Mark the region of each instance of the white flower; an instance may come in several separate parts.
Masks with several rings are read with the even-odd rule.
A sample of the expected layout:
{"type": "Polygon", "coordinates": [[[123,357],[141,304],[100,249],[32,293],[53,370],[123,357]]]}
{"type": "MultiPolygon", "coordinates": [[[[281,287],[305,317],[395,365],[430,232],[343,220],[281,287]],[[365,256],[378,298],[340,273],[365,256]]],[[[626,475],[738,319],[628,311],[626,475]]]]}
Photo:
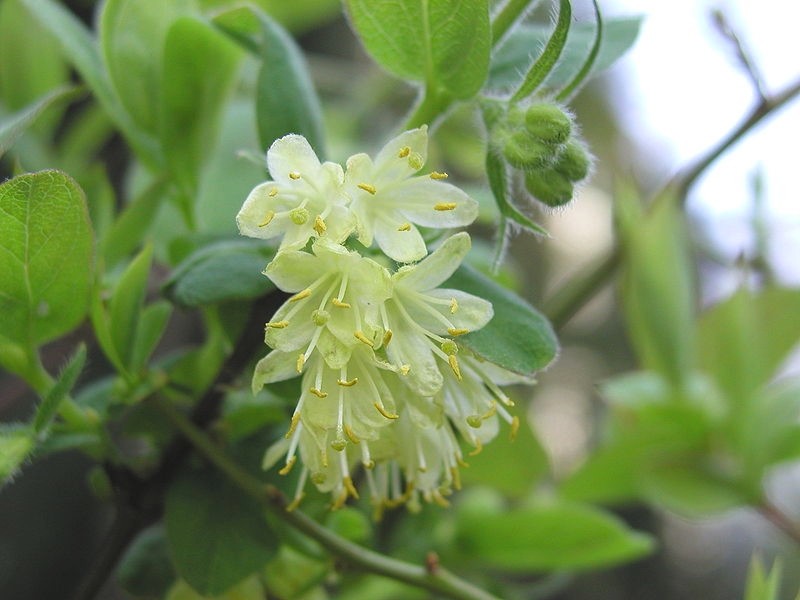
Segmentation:
{"type": "Polygon", "coordinates": [[[338,243],[344,241],[354,229],[354,219],[347,207],[342,187],[344,174],[340,165],[330,162],[321,163],[305,138],[299,135],[290,134],[275,141],[267,152],[267,165],[273,180],[261,184],[252,190],[236,218],[240,233],[246,236],[265,239],[283,236],[279,250],[299,249],[303,247],[311,237],[326,237],[338,243]]]}
{"type": "Polygon", "coordinates": [[[465,227],[477,217],[478,203],[458,188],[445,182],[446,174],[435,172],[421,176],[414,176],[425,164],[427,152],[427,126],[403,133],[386,144],[373,161],[367,154],[357,154],[348,158],[345,176],[345,190],[350,199],[349,207],[356,218],[356,229],[359,241],[369,247],[374,240],[383,252],[395,261],[406,263],[419,260],[427,254],[425,242],[415,225],[437,228],[465,227]]]}

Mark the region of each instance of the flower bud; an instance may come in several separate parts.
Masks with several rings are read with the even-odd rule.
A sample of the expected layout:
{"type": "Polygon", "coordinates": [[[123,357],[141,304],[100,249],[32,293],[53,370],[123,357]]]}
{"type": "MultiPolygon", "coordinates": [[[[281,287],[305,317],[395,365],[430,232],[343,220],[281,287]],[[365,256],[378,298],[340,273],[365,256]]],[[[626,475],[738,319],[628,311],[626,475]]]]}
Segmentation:
{"type": "Polygon", "coordinates": [[[575,182],[583,180],[588,176],[591,164],[591,160],[588,153],[580,143],[574,140],[570,140],[565,146],[554,166],[555,170],[567,177],[571,181],[575,182]]]}
{"type": "Polygon", "coordinates": [[[572,199],[574,190],[573,185],[568,177],[553,168],[549,168],[528,172],[525,176],[525,181],[526,189],[538,200],[550,207],[556,207],[565,205],[572,199]]]}
{"type": "Polygon", "coordinates": [[[527,108],[525,115],[525,127],[530,134],[547,144],[554,145],[562,144],[568,140],[572,132],[572,119],[561,108],[552,104],[535,104],[527,108]]]}
{"type": "Polygon", "coordinates": [[[530,135],[527,131],[523,130],[510,135],[503,147],[503,156],[511,165],[519,169],[526,169],[539,167],[548,163],[553,157],[553,148],[530,135]]]}

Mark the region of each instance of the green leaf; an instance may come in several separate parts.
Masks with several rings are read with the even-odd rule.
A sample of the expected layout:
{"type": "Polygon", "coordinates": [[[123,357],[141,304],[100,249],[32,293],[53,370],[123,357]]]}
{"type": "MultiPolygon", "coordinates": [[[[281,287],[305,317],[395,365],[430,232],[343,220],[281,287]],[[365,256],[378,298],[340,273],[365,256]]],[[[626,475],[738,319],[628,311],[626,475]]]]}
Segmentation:
{"type": "Polygon", "coordinates": [[[559,344],[548,320],[520,297],[466,265],[462,265],[443,286],[462,290],[490,301],[494,309],[494,317],[484,328],[457,338],[460,343],[478,356],[503,368],[524,375],[532,375],[549,364],[557,355],[559,344]]]}
{"type": "Polygon", "coordinates": [[[44,114],[50,109],[66,103],[80,96],[84,92],[79,88],[70,85],[66,85],[52,90],[25,108],[3,119],[0,125],[0,158],[4,155],[22,133],[32,125],[44,114]]]}
{"type": "MultiPolygon", "coordinates": [[[[293,549],[287,545],[283,545],[277,557],[268,564],[264,572],[265,584],[273,597],[280,598],[291,598],[309,600],[313,600],[313,597],[308,597],[307,592],[324,581],[330,570],[329,561],[322,561],[311,558],[293,549]]],[[[356,512],[352,509],[347,509],[348,512],[356,512]]],[[[338,510],[330,515],[339,514],[338,510]]],[[[350,597],[350,591],[348,586],[348,597],[350,597]]]]}
{"type": "Polygon", "coordinates": [[[570,0],[559,0],[559,7],[556,25],[542,52],[528,70],[522,82],[512,97],[511,101],[517,101],[526,98],[535,92],[556,65],[566,44],[567,38],[571,25],[572,10],[570,0]]]}
{"type": "Polygon", "coordinates": [[[272,250],[261,243],[254,243],[247,240],[225,240],[205,246],[193,253],[178,266],[165,284],[164,293],[177,304],[188,307],[197,307],[234,299],[246,299],[258,297],[272,289],[272,285],[262,272],[272,254],[272,250]]]}
{"type": "Polygon", "coordinates": [[[468,458],[469,467],[461,471],[462,481],[468,486],[479,484],[485,485],[512,497],[521,497],[531,491],[535,486],[550,470],[548,457],[527,422],[522,422],[516,437],[513,441],[506,436],[499,437],[484,447],[483,451],[476,455],[468,458]]]}
{"type": "MultiPolygon", "coordinates": [[[[544,25],[519,25],[509,36],[493,57],[487,87],[492,90],[503,90],[518,86],[526,67],[531,63],[531,49],[544,47],[551,29],[544,25]]],[[[545,86],[549,89],[556,89],[567,85],[580,71],[595,37],[595,27],[589,23],[577,23],[572,26],[560,59],[545,81],[545,86]]],[[[587,77],[606,69],[629,50],[637,38],[642,20],[639,16],[632,18],[611,18],[604,21],[603,39],[597,57],[591,70],[587,77]]]]}
{"type": "Polygon", "coordinates": [[[0,484],[4,484],[11,478],[33,450],[35,445],[35,435],[30,427],[20,424],[4,425],[0,426],[0,484]]]}
{"type": "Polygon", "coordinates": [[[83,369],[86,358],[86,345],[81,344],[62,371],[52,387],[45,396],[37,409],[33,422],[33,429],[35,433],[39,433],[48,426],[58,410],[61,403],[69,394],[83,369]]]}
{"type": "Polygon", "coordinates": [[[755,499],[750,497],[733,482],[723,477],[715,470],[708,468],[696,459],[690,464],[666,464],[658,468],[650,468],[642,472],[640,482],[641,495],[649,504],[663,508],[690,518],[700,518],[718,514],[750,504],[755,499]]]}
{"type": "Polygon", "coordinates": [[[152,260],[152,245],[147,245],[129,265],[114,289],[109,306],[109,323],[111,339],[114,348],[122,363],[128,370],[132,370],[135,346],[152,260]]]}
{"type": "MultiPolygon", "coordinates": [[[[162,59],[166,69],[170,66],[171,56],[163,51],[168,28],[179,16],[191,12],[196,3],[192,0],[172,0],[168,2],[157,0],[107,0],[103,5],[99,21],[99,40],[109,77],[122,104],[139,127],[151,133],[157,133],[161,92],[162,59]]],[[[180,62],[179,67],[185,69],[192,68],[192,62],[180,62]]]]}
{"type": "Polygon", "coordinates": [[[593,0],[593,5],[596,22],[596,26],[594,38],[590,51],[581,67],[569,83],[566,84],[556,97],[556,101],[568,101],[573,94],[577,92],[582,84],[591,73],[600,52],[603,42],[603,35],[604,25],[602,16],[598,2],[598,0],[593,0]]]}
{"type": "Polygon", "coordinates": [[[198,593],[184,581],[179,580],[173,585],[165,596],[165,600],[261,600],[265,599],[263,587],[258,576],[253,576],[241,582],[227,591],[226,593],[209,598],[207,595],[202,595],[198,593]]]}
{"type": "Polygon", "coordinates": [[[748,575],[744,600],[779,600],[780,596],[780,587],[782,571],[782,565],[780,561],[776,559],[769,573],[765,573],[764,567],[759,556],[754,555],[751,560],[748,571],[748,575]]]}
{"type": "Polygon", "coordinates": [[[84,195],[75,181],[59,171],[44,171],[19,176],[0,184],[0,329],[5,337],[25,348],[31,348],[60,336],[78,325],[87,313],[93,266],[93,239],[84,195]]]}
{"type": "Polygon", "coordinates": [[[650,536],[629,530],[621,521],[607,513],[588,506],[563,502],[558,504],[544,504],[492,514],[466,514],[459,520],[458,539],[461,552],[486,566],[512,572],[543,571],[562,569],[576,570],[605,567],[633,560],[649,553],[654,546],[650,536]]]}
{"type": "Polygon", "coordinates": [[[161,338],[174,308],[168,301],[159,301],[146,306],[141,312],[138,322],[135,341],[130,361],[131,371],[136,372],[142,369],[146,364],[161,338]]]}
{"type": "Polygon", "coordinates": [[[453,0],[397,2],[390,0],[345,0],[352,24],[367,50],[378,63],[390,72],[404,79],[423,82],[434,91],[441,90],[458,99],[466,99],[475,95],[483,85],[488,71],[491,42],[488,2],[484,0],[453,0]]]}
{"type": "Polygon", "coordinates": [[[242,54],[236,45],[204,21],[188,17],[182,17],[175,21],[166,34],[164,66],[161,84],[163,91],[160,135],[170,169],[185,195],[193,201],[203,163],[217,136],[222,107],[229,93],[236,74],[236,65],[242,54]]]}
{"type": "MultiPolygon", "coordinates": [[[[341,0],[294,0],[290,2],[283,0],[254,0],[250,4],[257,6],[264,12],[268,14],[284,27],[293,32],[312,30],[332,20],[341,13],[341,0]]],[[[210,14],[218,13],[220,9],[226,9],[235,3],[230,0],[200,0],[202,7],[210,14]]]]}
{"type": "Polygon", "coordinates": [[[729,298],[704,313],[699,319],[697,336],[699,364],[715,377],[719,385],[738,406],[752,402],[755,390],[768,382],[800,340],[800,320],[794,317],[800,313],[800,290],[773,287],[757,292],[741,289],[729,298]]]}
{"type": "Polygon", "coordinates": [[[160,164],[160,152],[154,138],[139,129],[124,108],[114,90],[104,65],[95,39],[87,28],[65,7],[53,0],[20,0],[36,19],[60,42],[65,57],[75,68],[111,117],[122,131],[141,158],[151,164],[160,164]]]}
{"type": "Polygon", "coordinates": [[[267,524],[261,509],[255,501],[249,498],[214,471],[187,473],[178,479],[167,494],[165,513],[166,532],[172,557],[178,573],[198,592],[205,595],[221,594],[264,566],[277,553],[278,543],[267,524]]]}
{"type": "Polygon", "coordinates": [[[692,266],[688,253],[688,237],[683,219],[672,197],[660,197],[645,215],[637,197],[631,190],[619,191],[617,205],[617,219],[623,246],[624,262],[622,289],[628,333],[640,362],[645,367],[659,372],[675,386],[684,384],[694,362],[694,294],[692,276],[692,266]]]}
{"type": "Polygon", "coordinates": [[[122,587],[128,592],[136,596],[157,597],[162,598],[176,577],[170,559],[163,525],[157,525],[148,528],[141,532],[131,544],[123,557],[117,570],[117,578],[122,587]]]}

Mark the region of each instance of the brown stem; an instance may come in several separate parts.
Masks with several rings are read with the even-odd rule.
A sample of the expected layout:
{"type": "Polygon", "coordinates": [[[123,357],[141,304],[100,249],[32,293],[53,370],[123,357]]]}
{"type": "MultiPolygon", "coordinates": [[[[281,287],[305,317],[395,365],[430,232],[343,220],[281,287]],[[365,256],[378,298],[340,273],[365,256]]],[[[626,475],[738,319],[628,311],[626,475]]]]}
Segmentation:
{"type": "Polygon", "coordinates": [[[785,534],[792,539],[795,543],[800,544],[800,525],[792,520],[776,506],[769,501],[765,499],[758,508],[759,513],[785,534]]]}

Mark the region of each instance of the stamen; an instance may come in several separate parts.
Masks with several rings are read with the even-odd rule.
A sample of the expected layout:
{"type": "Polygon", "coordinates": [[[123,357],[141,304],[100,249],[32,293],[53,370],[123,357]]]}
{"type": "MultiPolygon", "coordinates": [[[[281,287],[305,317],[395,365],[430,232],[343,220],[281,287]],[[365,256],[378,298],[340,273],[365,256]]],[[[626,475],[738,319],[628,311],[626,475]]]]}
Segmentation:
{"type": "Polygon", "coordinates": [[[286,434],[285,433],[285,438],[288,439],[293,435],[297,427],[300,420],[300,413],[296,412],[291,419],[290,426],[286,434]]]}
{"type": "Polygon", "coordinates": [[[270,210],[266,213],[263,221],[262,222],[258,224],[258,227],[266,227],[272,221],[275,216],[275,212],[270,210]]]}
{"type": "Polygon", "coordinates": [[[475,456],[479,454],[482,450],[483,446],[479,439],[477,437],[473,440],[475,447],[468,455],[471,456],[475,456]]]}
{"type": "Polygon", "coordinates": [[[429,177],[434,180],[443,180],[448,178],[448,174],[444,172],[440,172],[434,171],[430,173],[429,177]]]}
{"type": "Polygon", "coordinates": [[[331,303],[335,306],[341,308],[351,308],[351,304],[344,302],[338,298],[332,298],[331,303]]]}
{"type": "Polygon", "coordinates": [[[460,381],[462,380],[462,376],[460,370],[457,358],[455,355],[448,355],[448,361],[457,379],[460,381]]]}
{"type": "Polygon", "coordinates": [[[411,227],[411,223],[406,222],[402,224],[397,228],[397,231],[403,232],[410,231],[411,227]]]}
{"type": "Polygon", "coordinates": [[[392,420],[398,419],[400,415],[388,413],[381,403],[376,401],[374,405],[378,412],[386,418],[392,420]]]}
{"type": "Polygon", "coordinates": [[[297,180],[301,178],[301,174],[300,173],[295,171],[291,171],[288,175],[290,179],[295,180],[297,180]]]}
{"type": "Polygon", "coordinates": [[[287,512],[291,512],[297,509],[302,501],[305,497],[305,492],[301,492],[295,496],[293,500],[287,505],[285,509],[287,512]]]}
{"type": "Polygon", "coordinates": [[[514,441],[518,433],[520,425],[520,420],[518,416],[514,416],[512,419],[511,424],[509,437],[511,441],[514,441]]]}
{"type": "Polygon", "coordinates": [[[309,391],[316,396],[322,399],[326,398],[328,395],[328,393],[321,390],[317,388],[312,387],[309,391]]]}
{"type": "Polygon", "coordinates": [[[451,476],[453,480],[453,487],[457,490],[461,490],[462,486],[460,476],[460,472],[458,467],[454,466],[450,468],[451,476]]]}
{"type": "Polygon", "coordinates": [[[276,187],[274,187],[270,189],[267,196],[274,197],[278,194],[278,188],[276,187]]]}
{"type": "Polygon", "coordinates": [[[315,222],[313,228],[320,237],[327,231],[327,227],[323,219],[320,215],[316,215],[315,222]]]}
{"type": "Polygon", "coordinates": [[[382,344],[385,348],[391,342],[393,335],[393,333],[391,329],[387,329],[384,334],[382,341],[382,344]]]}
{"type": "Polygon", "coordinates": [[[354,499],[360,499],[357,491],[350,476],[348,475],[343,478],[343,482],[346,490],[354,499]]]}
{"type": "Polygon", "coordinates": [[[296,364],[296,372],[301,373],[303,369],[305,362],[306,359],[305,355],[301,353],[298,356],[296,364]]]}
{"type": "Polygon", "coordinates": [[[451,298],[450,303],[450,312],[451,314],[455,314],[458,310],[459,306],[457,301],[456,298],[451,298]]]}
{"type": "Polygon", "coordinates": [[[360,183],[356,186],[374,196],[377,192],[376,188],[373,185],[365,183],[360,183]]]}
{"type": "Polygon", "coordinates": [[[340,379],[337,379],[337,384],[343,387],[351,387],[358,383],[358,378],[356,377],[351,380],[348,381],[340,379]]]}
{"type": "Polygon", "coordinates": [[[273,322],[268,322],[265,324],[266,328],[281,329],[286,328],[289,324],[289,322],[285,320],[281,321],[273,322]]]}
{"type": "Polygon", "coordinates": [[[469,333],[469,330],[465,328],[452,328],[452,327],[447,329],[448,334],[455,337],[469,333]]]}
{"type": "Polygon", "coordinates": [[[411,150],[409,146],[405,146],[400,149],[398,156],[400,158],[405,158],[409,155],[411,150]]]}
{"type": "Polygon", "coordinates": [[[303,299],[307,298],[312,295],[312,290],[309,288],[307,288],[289,298],[289,302],[296,302],[303,299]]]}
{"type": "Polygon", "coordinates": [[[444,498],[438,490],[434,490],[431,495],[435,503],[441,507],[446,508],[450,506],[450,502],[444,498]]]}
{"type": "Polygon", "coordinates": [[[368,338],[366,336],[362,331],[355,331],[354,333],[354,337],[358,340],[371,347],[374,347],[374,343],[368,338]]]}
{"type": "Polygon", "coordinates": [[[348,438],[355,444],[359,444],[360,440],[355,434],[350,426],[351,425],[344,425],[344,431],[348,438]]]}
{"type": "Polygon", "coordinates": [[[331,507],[331,510],[334,511],[341,509],[344,505],[348,497],[348,493],[347,490],[343,490],[341,494],[334,502],[331,507]]]}
{"type": "Polygon", "coordinates": [[[287,461],[284,467],[278,471],[279,475],[285,476],[290,472],[297,460],[297,456],[291,456],[287,461]]]}
{"type": "Polygon", "coordinates": [[[439,211],[447,211],[454,210],[458,205],[454,202],[448,202],[446,203],[438,203],[433,206],[434,210],[439,211]]]}
{"type": "Polygon", "coordinates": [[[347,442],[341,438],[337,438],[330,443],[331,447],[338,452],[342,452],[346,448],[347,442]]]}

